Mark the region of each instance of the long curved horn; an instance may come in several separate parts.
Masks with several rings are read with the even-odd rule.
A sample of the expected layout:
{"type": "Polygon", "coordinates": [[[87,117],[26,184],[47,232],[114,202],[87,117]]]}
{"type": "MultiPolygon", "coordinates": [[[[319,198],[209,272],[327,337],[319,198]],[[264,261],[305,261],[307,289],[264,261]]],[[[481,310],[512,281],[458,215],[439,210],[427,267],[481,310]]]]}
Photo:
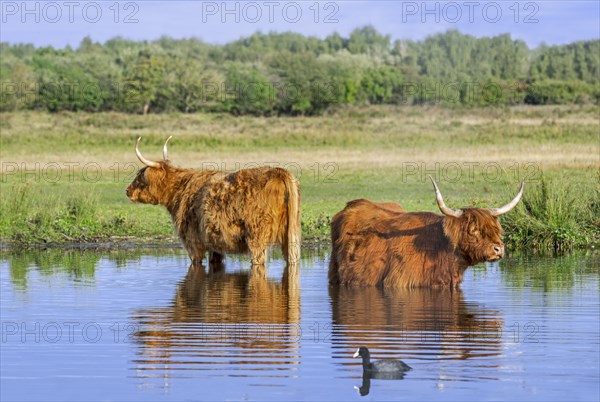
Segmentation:
{"type": "Polygon", "coordinates": [[[136,143],[135,151],[138,158],[143,164],[149,167],[152,167],[157,168],[161,165],[157,162],[148,160],[144,157],[142,155],[138,147],[141,140],[141,137],[139,137],[136,143]]]}
{"type": "Polygon", "coordinates": [[[490,213],[494,216],[499,216],[504,214],[508,212],[516,206],[520,200],[523,194],[524,188],[524,179],[521,179],[520,189],[518,193],[512,201],[505,205],[499,208],[492,208],[488,209],[490,213]]]}
{"type": "Polygon", "coordinates": [[[464,213],[461,209],[453,209],[446,206],[443,199],[442,195],[435,181],[432,176],[429,176],[433,184],[436,196],[437,203],[439,208],[442,213],[448,216],[459,217],[464,213]]]}
{"type": "Polygon", "coordinates": [[[167,150],[167,144],[172,137],[171,135],[166,141],[163,147],[163,160],[165,161],[169,161],[167,150]]]}

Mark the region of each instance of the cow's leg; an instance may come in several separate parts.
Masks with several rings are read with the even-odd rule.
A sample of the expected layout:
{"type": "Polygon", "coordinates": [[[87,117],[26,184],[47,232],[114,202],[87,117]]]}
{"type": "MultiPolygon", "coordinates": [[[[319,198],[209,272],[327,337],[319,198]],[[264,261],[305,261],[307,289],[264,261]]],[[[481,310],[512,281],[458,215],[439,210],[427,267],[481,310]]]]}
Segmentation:
{"type": "Polygon", "coordinates": [[[200,246],[196,244],[194,245],[186,245],[186,249],[191,260],[192,260],[192,264],[197,265],[202,265],[205,253],[205,249],[200,246]]]}
{"type": "Polygon", "coordinates": [[[211,253],[210,251],[210,258],[209,262],[218,264],[222,263],[224,255],[223,254],[212,251],[211,253]]]}
{"type": "Polygon", "coordinates": [[[252,284],[256,279],[263,280],[266,278],[266,269],[264,265],[253,265],[253,267],[250,274],[250,279],[249,284],[252,284]]]}
{"type": "Polygon", "coordinates": [[[248,241],[249,250],[251,255],[252,266],[264,266],[266,260],[266,256],[267,248],[264,242],[259,241],[255,240],[248,241]]]}
{"type": "Polygon", "coordinates": [[[211,262],[209,266],[209,270],[207,271],[211,274],[214,274],[222,272],[224,272],[225,268],[224,264],[222,262],[220,263],[215,263],[211,262]]]}
{"type": "Polygon", "coordinates": [[[224,255],[213,251],[209,251],[209,273],[214,274],[214,273],[223,272],[225,268],[223,261],[223,259],[224,255]]]}
{"type": "Polygon", "coordinates": [[[289,250],[288,243],[287,239],[284,239],[281,243],[281,248],[282,254],[287,264],[289,261],[289,250]]]}

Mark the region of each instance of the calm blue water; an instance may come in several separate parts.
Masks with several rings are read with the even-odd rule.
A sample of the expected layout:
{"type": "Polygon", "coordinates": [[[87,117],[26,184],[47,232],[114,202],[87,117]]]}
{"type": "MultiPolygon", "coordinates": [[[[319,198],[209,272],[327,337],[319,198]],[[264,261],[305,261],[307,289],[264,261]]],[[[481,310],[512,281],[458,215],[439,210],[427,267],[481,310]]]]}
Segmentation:
{"type": "Polygon", "coordinates": [[[188,257],[179,250],[147,250],[89,251],[47,250],[0,254],[1,336],[1,400],[429,400],[600,400],[600,256],[596,254],[553,258],[509,257],[495,265],[481,265],[468,270],[461,291],[353,289],[329,289],[327,285],[328,251],[306,253],[301,264],[299,281],[285,276],[281,260],[270,260],[266,277],[249,274],[247,258],[229,258],[213,271],[189,267],[188,257]],[[414,368],[401,380],[363,379],[360,361],[351,357],[358,346],[368,346],[374,359],[392,358],[401,359],[414,368]]]}

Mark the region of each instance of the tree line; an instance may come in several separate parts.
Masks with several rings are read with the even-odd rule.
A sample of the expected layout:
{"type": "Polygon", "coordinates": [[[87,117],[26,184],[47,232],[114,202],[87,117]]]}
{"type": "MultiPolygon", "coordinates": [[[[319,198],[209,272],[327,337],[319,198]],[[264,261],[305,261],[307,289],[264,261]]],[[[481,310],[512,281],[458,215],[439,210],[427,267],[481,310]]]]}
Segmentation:
{"type": "Polygon", "coordinates": [[[355,29],[347,38],[335,33],[322,39],[295,33],[260,33],[223,45],[210,45],[198,39],[174,39],[165,37],[152,41],[137,41],[115,38],[102,44],[85,37],[77,48],[36,47],[30,44],[0,44],[1,110],[38,109],[52,111],[119,111],[132,113],[191,112],[201,111],[261,115],[317,115],[333,105],[386,104],[416,104],[431,103],[461,107],[492,105],[600,103],[600,40],[581,41],[559,46],[544,46],[529,50],[524,41],[512,39],[509,34],[478,38],[452,30],[428,37],[422,41],[392,40],[369,26],[355,29]]]}

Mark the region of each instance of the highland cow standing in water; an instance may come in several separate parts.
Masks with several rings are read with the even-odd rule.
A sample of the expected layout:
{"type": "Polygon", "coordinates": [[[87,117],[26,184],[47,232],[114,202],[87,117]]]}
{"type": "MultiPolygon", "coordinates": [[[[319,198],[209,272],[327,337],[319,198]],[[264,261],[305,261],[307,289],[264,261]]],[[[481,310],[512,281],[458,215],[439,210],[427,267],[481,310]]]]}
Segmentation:
{"type": "Polygon", "coordinates": [[[137,156],[144,165],[126,191],[128,197],[135,202],[164,205],[170,213],[177,232],[194,264],[201,264],[206,252],[210,252],[210,261],[219,262],[225,253],[250,253],[253,267],[265,264],[268,245],[280,244],[287,264],[297,264],[300,254],[300,196],[298,182],[286,169],[267,167],[245,169],[232,173],[222,171],[185,169],[173,166],[167,156],[168,137],[163,149],[163,161],[150,161],[143,157],[138,148],[140,137],[135,148],[137,156]]]}
{"type": "Polygon", "coordinates": [[[390,203],[376,203],[363,199],[350,201],[345,208],[334,216],[331,225],[332,251],[329,269],[329,283],[353,286],[418,287],[458,287],[467,267],[486,261],[496,261],[504,257],[504,245],[501,239],[502,229],[497,217],[506,213],[516,206],[523,194],[524,182],[515,198],[502,208],[474,208],[452,209],[446,206],[435,181],[431,178],[435,191],[438,206],[443,215],[426,212],[404,212],[399,205],[390,203]]]}

